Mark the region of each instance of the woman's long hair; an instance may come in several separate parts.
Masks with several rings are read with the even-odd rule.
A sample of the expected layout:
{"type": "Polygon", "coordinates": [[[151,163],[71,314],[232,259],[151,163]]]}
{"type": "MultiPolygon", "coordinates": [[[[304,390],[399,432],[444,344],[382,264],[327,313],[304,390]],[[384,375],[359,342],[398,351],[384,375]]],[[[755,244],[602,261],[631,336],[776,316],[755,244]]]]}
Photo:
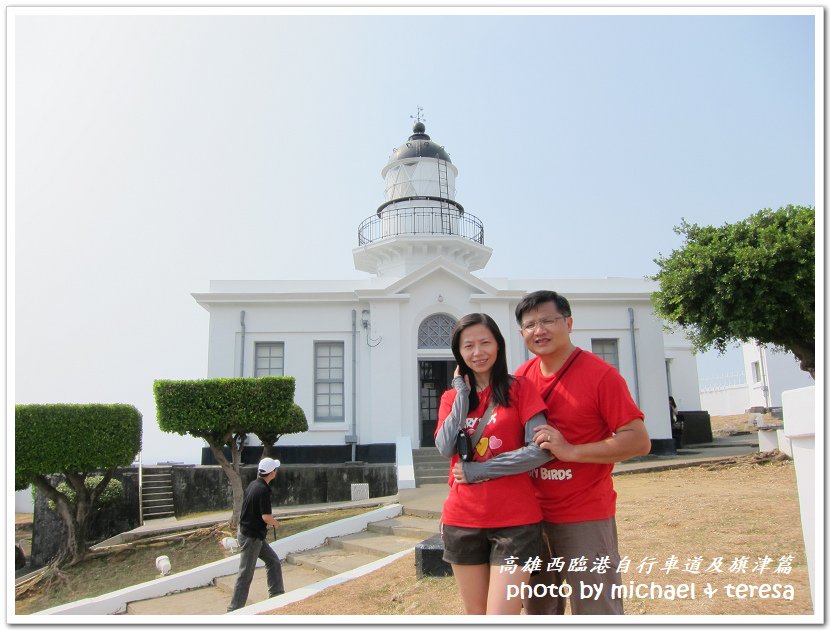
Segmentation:
{"type": "Polygon", "coordinates": [[[469,408],[471,412],[479,406],[479,397],[476,388],[475,373],[463,360],[460,350],[460,340],[462,332],[472,326],[480,324],[486,326],[494,336],[498,348],[496,360],[492,369],[490,383],[492,397],[499,406],[506,407],[510,406],[509,391],[512,379],[508,372],[506,357],[506,345],[505,340],[496,323],[489,315],[482,313],[474,313],[463,316],[453,328],[451,345],[453,354],[459,367],[462,376],[467,375],[470,381],[469,408]]]}

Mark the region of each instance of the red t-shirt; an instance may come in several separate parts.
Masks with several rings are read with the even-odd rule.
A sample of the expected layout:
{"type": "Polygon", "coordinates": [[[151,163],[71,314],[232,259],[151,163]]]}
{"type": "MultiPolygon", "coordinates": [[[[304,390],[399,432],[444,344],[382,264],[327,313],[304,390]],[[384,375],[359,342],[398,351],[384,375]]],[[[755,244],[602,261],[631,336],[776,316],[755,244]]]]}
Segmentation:
{"type": "MultiPolygon", "coordinates": [[[[582,351],[547,398],[548,422],[556,427],[567,441],[576,444],[592,443],[606,439],[623,426],[644,416],[631,397],[628,387],[618,370],[593,353],[582,351]]],[[[614,464],[577,463],[554,460],[531,472],[545,521],[556,523],[567,523],[606,519],[615,515],[616,496],[611,477],[614,464]]],[[[562,370],[549,377],[542,376],[539,357],[535,357],[521,366],[516,372],[527,377],[541,393],[547,391],[562,370]]]]}
{"type": "MultiPolygon", "coordinates": [[[[451,488],[443,508],[441,520],[447,525],[475,528],[489,528],[506,527],[536,523],[542,521],[542,515],[529,474],[524,473],[502,477],[479,483],[455,483],[451,473],[449,481],[451,488]]],[[[474,461],[485,461],[499,454],[511,451],[525,446],[525,425],[530,418],[545,410],[545,405],[535,388],[526,379],[515,377],[509,391],[510,407],[496,406],[491,418],[475,448],[474,461]]],[[[491,391],[487,388],[479,394],[480,402],[478,408],[469,412],[465,429],[471,436],[489,405],[491,391]]],[[[457,391],[452,389],[443,394],[438,412],[438,430],[450,413],[457,391]]],[[[450,460],[450,471],[459,459],[456,453],[450,460]]]]}

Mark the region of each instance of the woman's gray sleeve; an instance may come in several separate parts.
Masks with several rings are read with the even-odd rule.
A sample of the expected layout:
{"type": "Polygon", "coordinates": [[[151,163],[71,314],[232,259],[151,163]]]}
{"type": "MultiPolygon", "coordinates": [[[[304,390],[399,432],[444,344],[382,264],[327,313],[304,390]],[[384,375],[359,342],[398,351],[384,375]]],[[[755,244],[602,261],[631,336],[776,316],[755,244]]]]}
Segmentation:
{"type": "Polygon", "coordinates": [[[435,442],[439,452],[443,456],[449,458],[456,452],[456,443],[458,432],[465,424],[468,412],[469,400],[469,390],[463,377],[454,377],[452,383],[457,392],[452,408],[435,437],[435,442]]]}
{"type": "Polygon", "coordinates": [[[549,452],[540,448],[533,440],[534,428],[540,426],[545,426],[547,423],[544,415],[540,413],[532,417],[525,425],[525,438],[526,446],[496,456],[484,462],[462,462],[465,477],[468,483],[510,475],[528,472],[550,461],[553,457],[549,452]]]}

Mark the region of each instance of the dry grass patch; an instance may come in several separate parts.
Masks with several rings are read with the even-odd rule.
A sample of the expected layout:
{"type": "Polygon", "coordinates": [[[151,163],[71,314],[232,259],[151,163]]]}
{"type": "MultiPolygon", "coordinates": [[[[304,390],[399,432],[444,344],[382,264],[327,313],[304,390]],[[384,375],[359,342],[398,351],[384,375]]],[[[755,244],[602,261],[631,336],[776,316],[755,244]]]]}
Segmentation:
{"type": "MultiPolygon", "coordinates": [[[[614,477],[619,496],[617,519],[621,553],[631,558],[631,566],[623,578],[624,585],[631,580],[665,586],[696,583],[696,600],[625,599],[626,614],[679,615],[799,615],[812,613],[793,462],[779,458],[749,455],[723,463],[706,464],[698,467],[614,477]],[[727,584],[759,585],[766,583],[792,584],[794,599],[727,598],[724,590],[727,584]],[[694,574],[681,572],[685,564],[695,557],[703,557],[702,572],[718,557],[723,557],[723,574],[694,574]],[[773,573],[781,556],[793,555],[791,574],[773,573]],[[770,568],[762,573],[750,571],[756,562],[765,555],[774,559],[770,568]],[[734,558],[748,557],[746,573],[728,572],[734,558]],[[637,573],[637,567],[644,558],[656,558],[650,574],[637,573]],[[678,558],[678,569],[667,572],[661,570],[672,557],[678,558]],[[711,599],[702,592],[708,582],[717,591],[711,599]]],[[[270,613],[280,615],[463,615],[460,598],[453,577],[416,580],[414,555],[408,555],[380,570],[270,613]]]]}
{"type": "MultiPolygon", "coordinates": [[[[165,540],[141,540],[131,544],[119,546],[116,550],[102,557],[89,558],[81,563],[60,572],[58,579],[50,580],[42,587],[36,587],[15,601],[15,614],[24,615],[88,597],[94,597],[130,586],[153,580],[160,576],[154,564],[158,555],[168,555],[175,574],[233,555],[221,546],[221,539],[233,533],[227,527],[227,522],[216,526],[178,533],[165,540]]],[[[281,519],[275,536],[280,539],[321,525],[367,512],[375,508],[353,508],[281,519]]],[[[273,530],[269,530],[268,541],[273,540],[273,530]]]]}
{"type": "Polygon", "coordinates": [[[711,416],[711,427],[714,436],[728,436],[748,432],[754,433],[757,432],[757,426],[753,419],[757,418],[757,423],[764,425],[776,425],[781,424],[780,419],[774,417],[770,414],[750,414],[746,413],[742,414],[715,416],[711,416]]]}

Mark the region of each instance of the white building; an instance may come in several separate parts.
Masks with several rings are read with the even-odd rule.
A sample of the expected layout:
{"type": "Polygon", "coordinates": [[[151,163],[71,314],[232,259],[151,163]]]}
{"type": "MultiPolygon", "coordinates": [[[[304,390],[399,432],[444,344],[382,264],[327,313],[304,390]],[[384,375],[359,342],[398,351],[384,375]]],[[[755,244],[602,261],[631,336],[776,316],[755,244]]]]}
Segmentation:
{"type": "Polygon", "coordinates": [[[665,335],[649,301],[656,284],[648,280],[620,278],[528,280],[478,277],[493,252],[484,242],[484,223],[455,200],[457,169],[444,149],[430,139],[420,121],[381,171],[385,184],[384,201],[376,211],[359,225],[357,246],[352,250],[356,269],[367,272],[365,280],[275,281],[212,281],[209,292],[193,296],[210,313],[208,377],[287,375],[296,377],[295,401],[306,411],[310,431],[281,438],[280,445],[397,444],[398,462],[408,449],[432,445],[439,397],[449,386],[455,365],[450,348],[451,326],[464,314],[481,310],[495,319],[507,340],[509,369],[513,370],[529,357],[514,318],[514,308],[526,293],[541,289],[557,290],[570,300],[574,318],[573,341],[577,346],[596,352],[618,367],[644,413],[656,453],[673,453],[667,399],[671,392],[682,410],[700,409],[697,367],[688,342],[682,337],[665,335]]]}
{"type": "Polygon", "coordinates": [[[743,371],[740,382],[730,383],[726,382],[701,389],[700,396],[704,407],[713,415],[732,415],[745,413],[751,409],[774,409],[782,407],[782,393],[787,390],[813,386],[815,382],[809,374],[801,369],[798,361],[792,353],[779,351],[753,343],[743,343],[742,347],[743,363],[743,371]]]}

